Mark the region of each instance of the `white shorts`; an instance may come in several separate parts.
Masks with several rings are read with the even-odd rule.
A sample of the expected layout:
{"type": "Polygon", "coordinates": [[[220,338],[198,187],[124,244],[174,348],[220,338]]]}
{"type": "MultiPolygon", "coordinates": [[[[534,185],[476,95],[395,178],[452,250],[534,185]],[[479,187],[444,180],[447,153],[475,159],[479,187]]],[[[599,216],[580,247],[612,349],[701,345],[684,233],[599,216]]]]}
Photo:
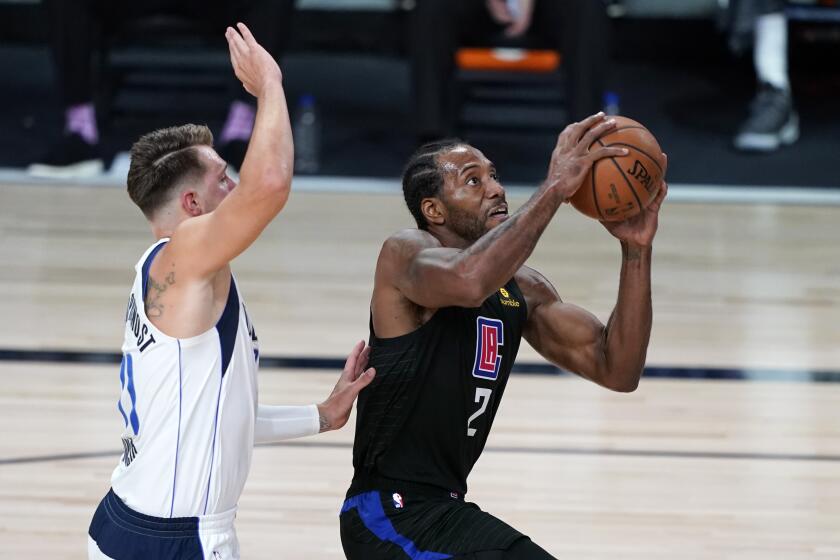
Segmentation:
{"type": "Polygon", "coordinates": [[[226,512],[198,517],[174,518],[156,518],[130,510],[111,489],[98,506],[90,526],[88,538],[88,559],[93,560],[136,560],[153,558],[161,560],[239,560],[239,547],[233,523],[236,512],[235,508],[226,512]]]}

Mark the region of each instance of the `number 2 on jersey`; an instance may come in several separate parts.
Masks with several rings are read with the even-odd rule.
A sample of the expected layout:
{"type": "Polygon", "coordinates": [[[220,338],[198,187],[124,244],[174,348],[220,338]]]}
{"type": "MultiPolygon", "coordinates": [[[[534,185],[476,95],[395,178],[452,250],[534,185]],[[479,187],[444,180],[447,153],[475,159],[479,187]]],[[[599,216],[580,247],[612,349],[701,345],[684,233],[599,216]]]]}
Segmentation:
{"type": "Polygon", "coordinates": [[[479,409],[469,417],[467,424],[467,436],[471,437],[476,434],[476,428],[471,428],[470,425],[472,421],[479,417],[486,411],[492,392],[492,390],[487,388],[476,387],[475,402],[480,403],[479,409]]]}

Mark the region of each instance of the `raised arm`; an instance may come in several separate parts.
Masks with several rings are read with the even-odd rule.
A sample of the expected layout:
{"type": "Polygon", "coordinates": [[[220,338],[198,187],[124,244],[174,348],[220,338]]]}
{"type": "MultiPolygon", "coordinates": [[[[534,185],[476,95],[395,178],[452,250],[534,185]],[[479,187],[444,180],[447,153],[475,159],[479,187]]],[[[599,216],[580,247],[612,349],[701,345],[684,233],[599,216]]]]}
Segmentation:
{"type": "Polygon", "coordinates": [[[212,212],[184,221],[173,234],[169,250],[176,254],[175,259],[188,265],[181,268],[197,276],[208,276],[221,269],[251,245],[264,229],[286,204],[289,194],[293,172],[293,142],[280,69],[272,57],[254,38],[245,25],[240,23],[238,29],[228,28],[226,33],[233,69],[247,91],[256,97],[258,106],[253,132],[240,172],[240,182],[212,212]]]}
{"type": "Polygon", "coordinates": [[[644,368],[652,321],[651,286],[650,280],[651,270],[652,243],[657,227],[659,208],[668,191],[664,184],[659,194],[642,215],[617,225],[604,224],[621,241],[622,259],[617,303],[605,327],[594,315],[579,307],[563,302],[552,285],[541,274],[524,266],[515,277],[525,296],[529,312],[524,337],[541,355],[556,365],[615,391],[629,392],[636,389],[644,368]]]}
{"type": "Polygon", "coordinates": [[[594,161],[600,158],[626,154],[623,148],[600,148],[590,151],[587,147],[616,124],[600,113],[567,127],[560,135],[552,155],[546,180],[524,205],[508,219],[488,232],[465,250],[445,248],[429,233],[417,230],[403,232],[392,237],[383,246],[377,270],[377,285],[391,285],[415,305],[427,308],[451,306],[475,307],[511,278],[530,255],[542,233],[559,207],[578,189],[594,161]]]}

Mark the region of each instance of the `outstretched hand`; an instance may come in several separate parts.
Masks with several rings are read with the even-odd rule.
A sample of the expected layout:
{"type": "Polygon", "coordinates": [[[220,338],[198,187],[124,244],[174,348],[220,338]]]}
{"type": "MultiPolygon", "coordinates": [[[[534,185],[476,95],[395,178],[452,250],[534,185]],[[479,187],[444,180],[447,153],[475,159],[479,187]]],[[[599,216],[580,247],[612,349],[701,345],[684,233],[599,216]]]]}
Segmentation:
{"type": "Polygon", "coordinates": [[[348,357],[338,381],[329,397],[322,403],[318,405],[321,432],[339,429],[345,425],[349,418],[354,403],[360,391],[372,381],[375,375],[374,367],[366,369],[370,353],[370,347],[365,345],[365,341],[360,341],[355,346],[348,357]]]}
{"type": "Polygon", "coordinates": [[[601,222],[612,235],[620,240],[637,246],[646,247],[651,246],[658,227],[658,216],[662,203],[667,195],[668,189],[667,183],[663,179],[659,192],[654,200],[636,216],[620,222],[601,222]]]}
{"type": "Polygon", "coordinates": [[[274,59],[255,39],[248,28],[242,23],[237,23],[237,29],[228,26],[225,34],[229,47],[231,62],[236,76],[242,83],[245,89],[252,95],[259,98],[265,87],[269,84],[282,82],[282,74],[279,67],[274,59]]]}

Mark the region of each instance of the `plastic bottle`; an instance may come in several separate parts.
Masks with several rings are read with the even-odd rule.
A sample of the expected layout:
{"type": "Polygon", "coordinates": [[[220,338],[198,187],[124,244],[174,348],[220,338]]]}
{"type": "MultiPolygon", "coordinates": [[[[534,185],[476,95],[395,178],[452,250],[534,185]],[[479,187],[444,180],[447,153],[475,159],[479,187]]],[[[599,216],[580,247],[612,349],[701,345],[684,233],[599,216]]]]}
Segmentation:
{"type": "Polygon", "coordinates": [[[310,94],[305,94],[300,97],[297,114],[293,128],[295,159],[295,172],[305,174],[317,173],[320,168],[320,143],[321,137],[320,122],[314,96],[310,94]]]}
{"type": "Polygon", "coordinates": [[[604,112],[606,115],[613,116],[620,115],[620,108],[619,97],[618,93],[611,91],[607,91],[604,95],[604,112]]]}

